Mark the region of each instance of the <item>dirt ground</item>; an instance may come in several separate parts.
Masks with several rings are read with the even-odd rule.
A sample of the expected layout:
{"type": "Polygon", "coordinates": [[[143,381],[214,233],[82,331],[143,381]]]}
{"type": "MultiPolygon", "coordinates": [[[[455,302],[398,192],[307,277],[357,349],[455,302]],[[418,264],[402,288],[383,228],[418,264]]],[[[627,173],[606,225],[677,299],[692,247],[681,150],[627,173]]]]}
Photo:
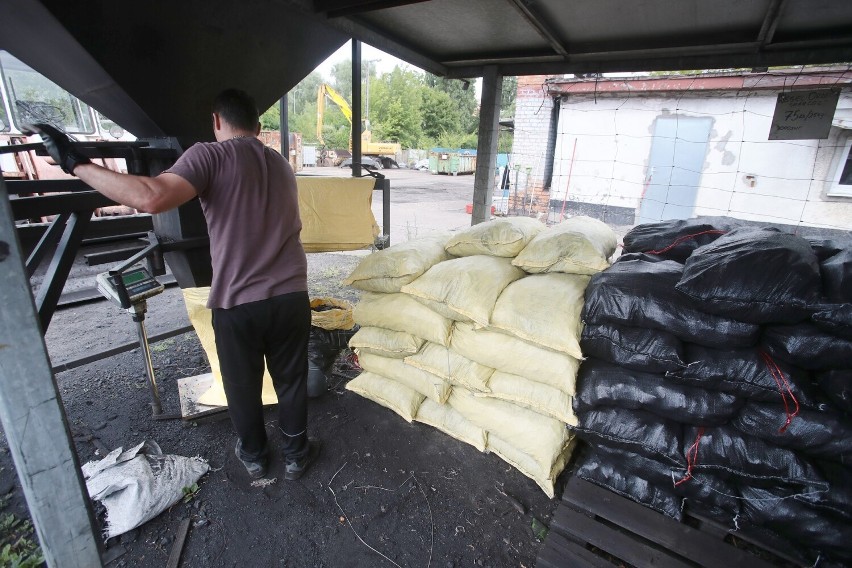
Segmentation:
{"type": "MultiPolygon", "coordinates": [[[[189,501],[179,503],[137,529],[105,542],[105,557],[113,567],[164,567],[181,521],[192,520],[180,566],[195,568],[227,566],[338,567],[394,566],[409,567],[533,567],[540,545],[532,527],[534,523],[549,524],[558,501],[548,499],[535,484],[494,455],[486,455],[423,424],[409,424],[390,411],[343,389],[347,380],[356,375],[340,357],[328,393],[309,402],[309,433],[323,441],[322,454],[301,481],[284,482],[282,461],[273,459],[266,483],[252,485],[234,454],[235,439],[228,420],[152,420],[149,393],[139,348],[55,375],[80,463],[96,460],[115,447],[129,448],[145,440],[156,441],[165,453],[201,457],[209,462],[210,472],[201,479],[199,492],[189,501]]],[[[472,200],[473,176],[452,178],[404,170],[392,170],[392,243],[431,231],[462,228],[471,222],[463,207],[472,200]]],[[[58,310],[45,337],[53,366],[136,339],[136,330],[128,315],[105,300],[58,310]]],[[[165,413],[180,413],[177,380],[210,370],[194,331],[152,345],[152,356],[165,413]]],[[[365,253],[309,254],[310,296],[357,300],[359,292],[340,283],[365,253]]],[[[189,324],[179,289],[172,288],[149,301],[148,330],[150,336],[189,324]]],[[[26,508],[5,438],[0,446],[0,495],[12,494],[7,511],[26,516],[26,508]]],[[[108,267],[86,267],[79,262],[66,290],[91,285],[94,274],[108,267]]],[[[273,450],[280,441],[275,435],[275,413],[267,408],[267,425],[273,450]]],[[[99,523],[103,522],[102,511],[95,507],[99,523]]]]}

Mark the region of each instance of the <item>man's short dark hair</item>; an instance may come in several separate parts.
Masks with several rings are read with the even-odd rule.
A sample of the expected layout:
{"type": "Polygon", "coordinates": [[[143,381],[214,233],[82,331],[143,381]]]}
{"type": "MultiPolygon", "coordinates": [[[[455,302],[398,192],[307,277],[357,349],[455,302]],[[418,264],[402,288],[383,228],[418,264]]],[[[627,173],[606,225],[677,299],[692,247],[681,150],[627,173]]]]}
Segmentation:
{"type": "Polygon", "coordinates": [[[233,127],[243,130],[254,131],[259,121],[259,113],[255,101],[249,94],[242,90],[236,89],[225,89],[214,99],[212,111],[219,114],[221,118],[233,127]]]}

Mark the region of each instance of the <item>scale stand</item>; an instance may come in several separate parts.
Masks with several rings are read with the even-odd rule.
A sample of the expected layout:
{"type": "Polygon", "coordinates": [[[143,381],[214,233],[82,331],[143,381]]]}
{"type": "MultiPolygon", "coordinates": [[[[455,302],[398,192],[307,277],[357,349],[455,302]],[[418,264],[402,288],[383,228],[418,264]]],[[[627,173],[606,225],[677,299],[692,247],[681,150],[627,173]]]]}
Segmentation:
{"type": "Polygon", "coordinates": [[[132,319],[137,325],[137,329],[139,341],[142,352],[147,377],[152,399],[151,405],[154,419],[158,419],[163,418],[162,411],[162,406],[156,381],[151,356],[147,333],[144,321],[147,308],[147,302],[143,299],[127,310],[132,315],[132,319]]]}
{"type": "Polygon", "coordinates": [[[163,415],[161,401],[155,377],[147,333],[144,322],[147,309],[147,299],[164,291],[164,286],[151,274],[161,274],[165,273],[159,244],[153,234],[149,232],[149,240],[151,244],[118,266],[106,272],[97,275],[96,282],[98,290],[108,299],[112,301],[131,314],[133,320],[137,325],[137,331],[152,399],[151,405],[153,418],[158,420],[180,418],[180,415],[163,415]],[[147,257],[149,269],[135,263],[147,257]]]}

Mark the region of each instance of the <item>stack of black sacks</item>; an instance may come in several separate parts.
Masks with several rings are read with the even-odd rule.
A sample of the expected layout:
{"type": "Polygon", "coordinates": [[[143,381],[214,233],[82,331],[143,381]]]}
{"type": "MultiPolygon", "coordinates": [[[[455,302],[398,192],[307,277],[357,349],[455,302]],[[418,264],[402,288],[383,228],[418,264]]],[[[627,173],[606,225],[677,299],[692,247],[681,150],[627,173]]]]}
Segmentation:
{"type": "Polygon", "coordinates": [[[624,238],[624,252],[611,268],[593,277],[586,291],[582,348],[586,359],[581,366],[574,405],[579,421],[575,434],[589,444],[574,474],[678,519],[688,512],[753,534],[767,531],[795,544],[811,561],[820,559],[846,563],[852,558],[852,248],[836,241],[808,240],[777,229],[755,227],[729,218],[702,218],[637,226],[624,238]]]}

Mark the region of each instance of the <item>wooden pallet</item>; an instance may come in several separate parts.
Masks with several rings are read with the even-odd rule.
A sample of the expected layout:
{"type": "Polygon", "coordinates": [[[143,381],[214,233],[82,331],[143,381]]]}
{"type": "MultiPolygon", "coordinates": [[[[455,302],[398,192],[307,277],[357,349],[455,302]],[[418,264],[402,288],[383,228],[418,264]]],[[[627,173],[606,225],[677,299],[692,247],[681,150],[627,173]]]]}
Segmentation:
{"type": "Polygon", "coordinates": [[[769,548],[764,544],[739,532],[735,533],[736,539],[750,543],[748,549],[734,546],[727,530],[707,520],[692,517],[680,522],[598,486],[572,476],[567,483],[564,493],[537,561],[537,568],[572,568],[587,567],[610,568],[627,564],[638,567],[689,568],[701,567],[714,568],[733,568],[743,566],[750,568],[769,568],[775,566],[803,566],[801,559],[779,542],[780,550],[769,548]]]}

